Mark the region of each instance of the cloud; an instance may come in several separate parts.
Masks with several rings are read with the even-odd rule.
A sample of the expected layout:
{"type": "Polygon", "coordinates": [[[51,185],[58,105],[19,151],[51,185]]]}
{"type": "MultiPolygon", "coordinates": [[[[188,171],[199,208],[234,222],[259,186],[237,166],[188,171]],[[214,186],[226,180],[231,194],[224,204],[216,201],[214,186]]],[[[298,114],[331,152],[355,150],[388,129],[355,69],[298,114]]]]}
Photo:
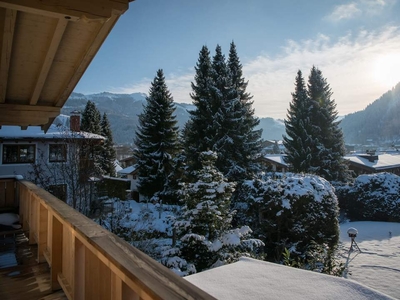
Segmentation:
{"type": "Polygon", "coordinates": [[[382,13],[385,8],[388,8],[395,4],[396,0],[357,0],[346,4],[338,5],[334,7],[333,11],[328,15],[324,18],[332,22],[336,22],[347,19],[351,19],[362,16],[367,17],[371,17],[372,15],[376,15],[382,13]]]}
{"type": "Polygon", "coordinates": [[[356,16],[361,14],[361,10],[357,7],[358,5],[359,4],[352,2],[354,3],[352,3],[336,6],[331,14],[327,16],[327,19],[333,21],[338,21],[344,19],[350,19],[356,16]]]}
{"type": "MultiPolygon", "coordinates": [[[[317,66],[326,78],[332,89],[334,98],[340,115],[344,115],[364,108],[400,81],[400,65],[397,72],[393,71],[391,80],[384,82],[378,79],[376,64],[385,54],[392,53],[391,57],[397,57],[396,63],[400,64],[400,55],[397,50],[400,46],[400,29],[396,27],[388,27],[378,31],[360,31],[355,35],[349,34],[334,41],[323,35],[319,35],[315,39],[297,42],[290,39],[282,50],[282,54],[276,57],[260,56],[244,65],[244,73],[249,81],[248,89],[254,96],[254,106],[257,115],[284,118],[291,99],[291,94],[294,90],[294,81],[297,70],[301,69],[306,80],[313,65],[317,66]]],[[[386,74],[381,75],[387,78],[386,74]]]]}
{"type": "MultiPolygon", "coordinates": [[[[386,27],[377,31],[370,31],[362,30],[355,33],[351,33],[334,40],[325,35],[321,34],[312,39],[301,41],[288,40],[281,50],[281,54],[273,57],[265,54],[243,62],[243,74],[249,82],[247,90],[253,95],[254,105],[256,115],[263,117],[285,118],[291,99],[291,94],[294,90],[294,81],[297,71],[301,69],[306,80],[313,64],[320,69],[330,85],[340,116],[363,109],[400,81],[400,32],[400,27],[386,27]],[[376,64],[386,57],[393,58],[391,80],[387,80],[388,76],[383,74],[379,75],[380,71],[376,64]],[[380,76],[385,80],[379,80],[380,76]]],[[[191,83],[194,79],[194,67],[193,70],[186,70],[178,74],[166,74],[166,82],[176,102],[191,103],[191,83]]],[[[124,93],[143,92],[148,92],[152,79],[145,78],[132,86],[112,89],[112,92],[124,93]]]]}

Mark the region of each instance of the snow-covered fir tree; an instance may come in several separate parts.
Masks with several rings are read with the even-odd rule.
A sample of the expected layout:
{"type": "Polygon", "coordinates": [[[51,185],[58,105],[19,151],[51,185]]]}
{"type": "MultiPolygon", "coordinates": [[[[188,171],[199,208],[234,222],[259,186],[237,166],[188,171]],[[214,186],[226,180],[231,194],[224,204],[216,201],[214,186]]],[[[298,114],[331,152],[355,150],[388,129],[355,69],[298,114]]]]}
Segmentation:
{"type": "Polygon", "coordinates": [[[211,62],[210,53],[207,46],[203,46],[199,54],[198,62],[195,67],[195,72],[194,82],[191,83],[192,88],[192,92],[190,95],[196,108],[190,111],[190,120],[185,125],[183,132],[183,137],[184,147],[187,165],[193,170],[201,169],[201,164],[199,159],[199,154],[203,151],[209,150],[212,146],[210,138],[214,135],[212,124],[213,122],[214,110],[211,105],[209,94],[209,91],[212,85],[211,76],[211,62]]]}
{"type": "Polygon", "coordinates": [[[91,101],[89,100],[86,105],[81,117],[81,123],[80,127],[81,131],[97,134],[101,135],[101,115],[95,104],[91,101]]]}
{"type": "Polygon", "coordinates": [[[235,149],[234,153],[235,155],[233,165],[228,176],[240,180],[244,178],[250,178],[259,170],[259,166],[256,161],[260,154],[261,150],[261,139],[262,129],[256,129],[260,122],[258,118],[254,114],[252,96],[246,91],[248,83],[243,76],[242,66],[238,57],[235,43],[233,41],[230,45],[229,57],[227,62],[230,73],[232,85],[235,91],[237,100],[235,109],[238,117],[237,122],[238,136],[237,134],[238,141],[234,141],[235,149]]]}
{"type": "Polygon", "coordinates": [[[349,176],[348,168],[343,157],[345,154],[345,148],[342,130],[339,126],[340,121],[337,121],[338,111],[337,113],[335,101],[331,99],[332,93],[331,89],[329,85],[319,69],[313,66],[308,81],[308,96],[311,101],[311,112],[313,129],[312,133],[315,145],[312,149],[313,153],[311,158],[312,162],[311,171],[330,181],[346,181],[349,176]]]}
{"type": "Polygon", "coordinates": [[[217,167],[231,182],[237,182],[253,174],[257,170],[255,160],[260,150],[260,141],[261,132],[254,129],[258,124],[258,120],[254,115],[254,111],[251,107],[251,97],[246,91],[247,84],[242,77],[242,67],[237,55],[235,46],[232,42],[229,58],[227,62],[219,44],[216,48],[215,53],[211,61],[209,50],[206,46],[201,49],[196,67],[195,81],[192,85],[192,94],[193,104],[197,107],[191,113],[191,118],[185,126],[184,135],[185,154],[187,155],[187,163],[191,170],[198,170],[201,166],[199,159],[199,154],[204,151],[212,150],[218,154],[217,167]]]}
{"type": "Polygon", "coordinates": [[[107,174],[110,176],[115,176],[115,170],[116,152],[113,146],[114,146],[113,137],[108,118],[105,112],[102,117],[101,124],[101,135],[105,137],[106,139],[101,147],[101,152],[100,161],[101,167],[105,174],[107,174]]]}
{"type": "Polygon", "coordinates": [[[286,134],[283,138],[283,143],[285,147],[287,156],[286,155],[286,160],[292,167],[294,172],[310,172],[311,165],[312,149],[314,146],[314,139],[311,133],[312,132],[311,115],[311,102],[308,96],[302,72],[299,69],[295,81],[295,91],[292,95],[292,101],[289,106],[287,117],[284,121],[285,124],[286,134]]]}
{"type": "MultiPolygon", "coordinates": [[[[80,161],[84,162],[82,167],[93,172],[86,172],[86,177],[98,177],[106,173],[102,166],[102,144],[86,144],[81,147],[81,152],[84,156],[80,161]]],[[[86,105],[84,111],[82,112],[81,119],[80,130],[86,132],[95,134],[102,135],[101,120],[101,115],[99,111],[94,102],[89,100],[86,105]]]]}
{"type": "Polygon", "coordinates": [[[214,167],[217,160],[217,156],[215,152],[209,151],[200,153],[200,160],[202,164],[202,168],[194,174],[196,178],[195,182],[182,184],[181,195],[181,199],[184,203],[179,221],[174,222],[178,237],[177,248],[169,250],[168,256],[173,256],[163,261],[166,265],[175,269],[182,269],[182,266],[191,272],[197,271],[198,272],[221,264],[225,264],[233,261],[253,249],[253,247],[262,245],[262,241],[250,239],[245,240],[251,232],[249,226],[244,226],[239,229],[231,229],[231,224],[233,213],[230,208],[230,200],[234,187],[234,183],[228,182],[221,172],[214,167]]]}
{"type": "Polygon", "coordinates": [[[171,94],[166,86],[163,70],[159,69],[151,85],[148,98],[142,114],[139,115],[139,126],[136,135],[135,144],[137,148],[135,154],[138,160],[138,166],[139,174],[138,178],[139,184],[138,189],[140,194],[144,195],[148,199],[161,200],[165,203],[173,202],[175,198],[174,192],[171,188],[170,182],[173,177],[174,163],[174,158],[179,150],[177,121],[174,115],[175,108],[171,94]]]}
{"type": "Polygon", "coordinates": [[[339,121],[336,121],[337,117],[336,104],[332,98],[331,100],[332,92],[330,87],[320,70],[313,66],[311,70],[306,90],[303,77],[300,70],[297,75],[295,85],[295,91],[292,95],[292,101],[285,121],[286,131],[286,135],[284,138],[284,144],[286,148],[287,160],[292,166],[295,172],[303,172],[316,174],[321,176],[330,181],[346,181],[348,178],[348,168],[343,158],[345,151],[343,136],[341,129],[339,127],[339,121]]]}

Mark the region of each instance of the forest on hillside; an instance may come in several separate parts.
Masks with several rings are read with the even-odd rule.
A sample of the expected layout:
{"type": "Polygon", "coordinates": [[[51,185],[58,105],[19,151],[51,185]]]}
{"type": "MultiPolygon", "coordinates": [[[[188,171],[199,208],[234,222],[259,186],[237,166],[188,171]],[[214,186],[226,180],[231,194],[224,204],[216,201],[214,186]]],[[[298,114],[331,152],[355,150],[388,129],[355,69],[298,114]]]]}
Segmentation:
{"type": "Polygon", "coordinates": [[[371,144],[384,146],[385,145],[400,145],[400,117],[400,82],[392,89],[384,94],[378,99],[369,105],[363,110],[348,115],[342,120],[340,125],[342,128],[344,134],[345,142],[349,144],[371,144]]]}

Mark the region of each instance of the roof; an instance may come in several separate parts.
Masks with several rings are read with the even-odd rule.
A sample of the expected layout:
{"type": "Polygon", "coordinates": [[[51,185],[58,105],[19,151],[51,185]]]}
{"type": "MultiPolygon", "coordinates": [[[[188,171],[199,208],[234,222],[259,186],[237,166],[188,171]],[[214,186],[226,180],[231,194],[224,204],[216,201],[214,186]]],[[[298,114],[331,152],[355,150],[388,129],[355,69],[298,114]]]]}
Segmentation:
{"type": "Polygon", "coordinates": [[[122,175],[126,175],[131,174],[137,171],[138,167],[138,165],[136,164],[134,165],[133,165],[118,171],[117,173],[122,175]]]}
{"type": "Polygon", "coordinates": [[[377,159],[371,161],[367,158],[367,154],[357,154],[345,156],[344,158],[354,164],[366,167],[373,169],[377,171],[394,168],[400,167],[400,153],[398,154],[394,154],[385,153],[381,154],[376,154],[377,159]]]}
{"type": "Polygon", "coordinates": [[[266,154],[268,155],[264,155],[264,158],[269,161],[275,163],[279,164],[283,166],[288,166],[284,159],[287,156],[284,154],[266,154]]]}
{"type": "Polygon", "coordinates": [[[249,299],[295,299],[299,300],[326,299],[343,299],[348,298],[360,300],[363,299],[394,299],[375,290],[348,279],[318,273],[253,259],[242,257],[239,261],[231,264],[209,270],[185,277],[184,278],[218,299],[225,299],[229,300],[238,299],[244,300],[249,299]]]}
{"type": "MultiPolygon", "coordinates": [[[[73,132],[67,127],[63,124],[58,122],[54,122],[49,128],[47,132],[43,130],[38,126],[30,126],[23,130],[18,126],[2,126],[0,129],[0,140],[17,140],[30,139],[34,140],[51,139],[84,139],[101,140],[105,140],[105,137],[99,135],[81,131],[79,132],[73,132]]],[[[60,121],[60,117],[55,120],[60,121]]]]}
{"type": "Polygon", "coordinates": [[[31,126],[43,126],[46,130],[55,118],[82,76],[118,19],[129,7],[129,0],[0,0],[0,111],[0,126],[6,125],[31,126]]]}

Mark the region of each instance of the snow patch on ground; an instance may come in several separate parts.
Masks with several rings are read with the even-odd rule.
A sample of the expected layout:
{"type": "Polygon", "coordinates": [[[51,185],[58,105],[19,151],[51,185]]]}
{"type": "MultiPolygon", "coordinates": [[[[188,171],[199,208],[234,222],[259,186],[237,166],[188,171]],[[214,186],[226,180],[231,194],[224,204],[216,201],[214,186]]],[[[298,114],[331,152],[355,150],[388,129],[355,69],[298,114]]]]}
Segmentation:
{"type": "Polygon", "coordinates": [[[347,278],[351,279],[365,285],[380,291],[393,297],[400,299],[400,223],[380,222],[373,222],[366,221],[362,222],[349,222],[340,225],[340,239],[346,251],[343,258],[344,262],[349,259],[347,278]],[[347,230],[351,227],[358,229],[358,234],[355,240],[361,250],[361,253],[354,251],[349,254],[347,251],[350,247],[351,241],[347,234],[347,230]]]}

